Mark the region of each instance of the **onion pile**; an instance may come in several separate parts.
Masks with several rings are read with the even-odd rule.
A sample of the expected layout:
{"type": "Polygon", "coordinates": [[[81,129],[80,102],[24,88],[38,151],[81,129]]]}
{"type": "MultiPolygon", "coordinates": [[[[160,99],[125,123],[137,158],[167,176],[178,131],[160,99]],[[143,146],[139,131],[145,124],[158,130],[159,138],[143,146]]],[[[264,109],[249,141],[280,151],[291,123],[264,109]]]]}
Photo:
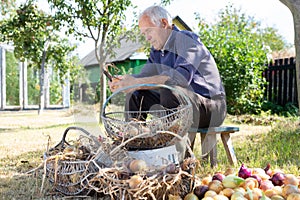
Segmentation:
{"type": "Polygon", "coordinates": [[[224,172],[217,172],[211,176],[204,177],[199,185],[195,186],[193,192],[194,195],[188,194],[186,199],[194,199],[197,195],[197,199],[210,200],[300,200],[300,176],[297,177],[292,174],[286,174],[279,170],[272,170],[269,163],[265,168],[247,168],[243,163],[236,174],[232,169],[224,172]],[[228,171],[232,171],[229,174],[228,171]]]}

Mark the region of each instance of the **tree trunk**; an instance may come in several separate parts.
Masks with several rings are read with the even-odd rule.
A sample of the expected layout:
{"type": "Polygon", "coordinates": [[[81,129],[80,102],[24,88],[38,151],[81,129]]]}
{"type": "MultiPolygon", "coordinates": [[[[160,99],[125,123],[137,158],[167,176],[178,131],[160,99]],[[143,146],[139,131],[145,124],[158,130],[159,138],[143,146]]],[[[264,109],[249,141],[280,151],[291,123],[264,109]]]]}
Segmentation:
{"type": "Polygon", "coordinates": [[[6,105],[6,58],[5,49],[0,47],[0,110],[4,110],[6,105]]]}
{"type": "Polygon", "coordinates": [[[40,92],[39,105],[38,114],[41,114],[43,112],[45,104],[45,94],[44,87],[45,71],[45,64],[46,54],[46,50],[44,50],[42,56],[42,60],[40,72],[40,92]]]}
{"type": "Polygon", "coordinates": [[[98,42],[95,43],[95,55],[99,65],[100,71],[99,77],[100,88],[99,105],[100,108],[98,109],[100,110],[99,117],[99,124],[103,123],[102,122],[101,116],[102,110],[103,105],[106,99],[106,79],[103,75],[103,70],[105,63],[106,57],[107,59],[107,54],[104,53],[104,45],[105,41],[102,41],[99,47],[98,46],[98,42]]]}
{"type": "Polygon", "coordinates": [[[297,87],[298,99],[299,115],[300,113],[300,55],[299,57],[300,49],[300,1],[298,0],[280,0],[281,2],[289,8],[293,16],[294,23],[295,39],[296,60],[296,75],[297,87]]]}

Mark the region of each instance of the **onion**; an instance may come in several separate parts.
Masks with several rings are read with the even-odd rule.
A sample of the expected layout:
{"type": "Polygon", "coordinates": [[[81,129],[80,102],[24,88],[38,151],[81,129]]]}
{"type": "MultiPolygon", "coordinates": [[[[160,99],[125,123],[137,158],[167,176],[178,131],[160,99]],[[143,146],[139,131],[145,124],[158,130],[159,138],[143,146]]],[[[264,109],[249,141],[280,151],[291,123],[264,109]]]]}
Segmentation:
{"type": "Polygon", "coordinates": [[[231,188],[226,188],[222,190],[223,195],[227,196],[229,199],[231,196],[235,191],[231,188]]]}
{"type": "Polygon", "coordinates": [[[262,191],[266,191],[266,190],[274,188],[274,186],[272,182],[273,181],[268,180],[264,180],[263,182],[262,180],[260,187],[259,187],[262,191]]]}
{"type": "Polygon", "coordinates": [[[201,200],[215,200],[211,197],[205,197],[201,200]]]}
{"type": "Polygon", "coordinates": [[[299,180],[295,175],[291,174],[285,174],[285,179],[283,181],[284,184],[287,185],[289,184],[297,186],[299,185],[299,180]]]}
{"type": "Polygon", "coordinates": [[[212,178],[212,180],[218,180],[222,182],[223,178],[224,180],[225,175],[219,172],[218,172],[214,174],[212,178]]]}
{"type": "Polygon", "coordinates": [[[270,180],[271,180],[274,186],[280,186],[284,184],[285,176],[283,173],[279,172],[276,173],[272,176],[270,180]]]}
{"type": "Polygon", "coordinates": [[[243,194],[244,196],[246,192],[244,188],[242,187],[237,187],[233,189],[235,193],[236,192],[239,192],[243,194]]]}
{"type": "Polygon", "coordinates": [[[199,200],[197,196],[193,193],[191,192],[192,193],[188,193],[184,198],[184,200],[199,200]]]}
{"type": "Polygon", "coordinates": [[[208,186],[206,185],[198,185],[200,186],[196,186],[194,189],[194,194],[200,199],[204,198],[205,193],[209,190],[208,186]]]}
{"type": "Polygon", "coordinates": [[[234,192],[231,197],[230,199],[232,200],[243,199],[244,198],[244,194],[238,191],[236,192],[234,192]]]}
{"type": "Polygon", "coordinates": [[[209,190],[205,193],[204,197],[212,197],[212,198],[218,194],[214,191],[210,190],[209,190]]]}
{"type": "Polygon", "coordinates": [[[137,175],[134,175],[129,179],[128,184],[129,182],[129,186],[132,190],[133,189],[139,188],[137,187],[143,182],[143,178],[141,176],[137,175]]]}
{"type": "Polygon", "coordinates": [[[182,199],[179,195],[175,195],[169,194],[168,196],[168,200],[182,200],[182,199]]]}
{"type": "Polygon", "coordinates": [[[260,176],[256,174],[254,174],[249,177],[254,178],[257,180],[259,185],[260,185],[262,180],[260,176]]]}
{"type": "Polygon", "coordinates": [[[271,200],[284,200],[284,198],[280,195],[275,195],[271,197],[271,200]]]}
{"type": "Polygon", "coordinates": [[[300,198],[300,193],[292,193],[288,195],[287,200],[299,200],[300,198]]]}
{"type": "Polygon", "coordinates": [[[143,160],[132,160],[129,165],[129,169],[134,173],[144,171],[147,169],[147,165],[145,161],[143,160]]]}
{"type": "MultiPolygon", "coordinates": [[[[263,195],[262,191],[258,188],[254,188],[251,192],[252,192],[252,198],[247,198],[249,199],[258,200],[262,199],[263,195]]],[[[246,196],[250,197],[250,193],[248,193],[244,196],[246,196]]]]}
{"type": "Polygon", "coordinates": [[[251,176],[251,169],[249,169],[243,164],[245,163],[243,163],[240,168],[238,174],[238,176],[245,179],[251,176]]]}
{"type": "Polygon", "coordinates": [[[217,194],[221,192],[220,191],[224,190],[223,189],[223,186],[221,181],[217,180],[212,180],[209,184],[208,186],[209,190],[215,191],[217,194]]]}
{"type": "Polygon", "coordinates": [[[252,190],[254,188],[258,188],[259,186],[259,185],[258,181],[254,178],[248,177],[250,178],[245,179],[245,181],[242,186],[244,189],[250,188],[248,189],[252,190]]]}
{"type": "Polygon", "coordinates": [[[298,187],[294,185],[289,184],[287,185],[286,185],[283,187],[282,194],[283,197],[286,198],[291,194],[294,193],[299,193],[299,191],[298,187]]]}
{"type": "Polygon", "coordinates": [[[277,195],[277,191],[273,189],[267,189],[269,190],[265,190],[264,193],[267,197],[271,198],[272,196],[277,195]]]}
{"type": "Polygon", "coordinates": [[[272,172],[270,163],[268,163],[266,167],[264,169],[265,173],[270,176],[272,175],[272,172]]]}
{"type": "Polygon", "coordinates": [[[203,178],[201,182],[203,185],[208,185],[210,181],[211,182],[212,181],[212,177],[211,176],[207,176],[203,178]]]}
{"type": "Polygon", "coordinates": [[[223,195],[219,194],[215,196],[212,198],[215,200],[228,200],[228,197],[227,197],[223,195]]]}

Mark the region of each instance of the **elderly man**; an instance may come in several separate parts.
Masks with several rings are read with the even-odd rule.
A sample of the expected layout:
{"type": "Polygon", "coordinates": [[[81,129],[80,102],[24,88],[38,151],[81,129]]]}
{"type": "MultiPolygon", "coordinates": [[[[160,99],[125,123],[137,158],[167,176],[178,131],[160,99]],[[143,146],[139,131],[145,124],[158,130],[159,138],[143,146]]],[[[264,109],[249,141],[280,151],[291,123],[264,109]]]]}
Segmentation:
{"type": "MultiPolygon", "coordinates": [[[[183,92],[190,100],[193,106],[193,122],[192,127],[196,128],[200,128],[212,126],[218,126],[222,124],[226,115],[226,104],[225,93],[217,66],[213,57],[196,34],[188,31],[180,31],[177,27],[172,24],[172,19],[169,14],[163,7],[157,6],[151,6],[141,13],[139,20],[139,27],[140,31],[150,43],[152,46],[149,58],[147,62],[139,74],[121,76],[119,80],[108,83],[113,92],[118,88],[139,84],[163,84],[171,86],[183,92]]],[[[154,105],[160,105],[166,108],[173,108],[177,107],[179,103],[172,91],[166,89],[156,90],[151,90],[151,88],[137,88],[140,90],[130,91],[127,95],[128,104],[125,109],[130,111],[149,110],[154,105]]],[[[189,137],[193,145],[195,134],[190,134],[189,137]]],[[[134,118],[139,116],[130,116],[134,118]]]]}

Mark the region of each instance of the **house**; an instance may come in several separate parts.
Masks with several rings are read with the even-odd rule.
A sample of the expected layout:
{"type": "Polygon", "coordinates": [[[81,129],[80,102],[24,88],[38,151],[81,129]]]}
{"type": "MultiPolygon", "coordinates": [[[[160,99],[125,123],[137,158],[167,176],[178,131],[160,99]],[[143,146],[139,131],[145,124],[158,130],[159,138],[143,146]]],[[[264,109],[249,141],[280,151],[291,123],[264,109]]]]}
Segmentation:
{"type": "MultiPolygon", "coordinates": [[[[127,39],[122,39],[120,43],[120,47],[115,49],[114,51],[116,56],[112,56],[107,59],[106,63],[114,63],[120,70],[124,70],[127,72],[134,73],[138,73],[140,69],[144,64],[146,62],[147,58],[146,54],[138,50],[142,48],[142,44],[136,41],[126,40],[127,39]]],[[[98,62],[96,58],[94,50],[93,50],[79,62],[83,65],[87,72],[88,78],[91,84],[96,83],[99,81],[99,77],[100,71],[98,62]]]]}

